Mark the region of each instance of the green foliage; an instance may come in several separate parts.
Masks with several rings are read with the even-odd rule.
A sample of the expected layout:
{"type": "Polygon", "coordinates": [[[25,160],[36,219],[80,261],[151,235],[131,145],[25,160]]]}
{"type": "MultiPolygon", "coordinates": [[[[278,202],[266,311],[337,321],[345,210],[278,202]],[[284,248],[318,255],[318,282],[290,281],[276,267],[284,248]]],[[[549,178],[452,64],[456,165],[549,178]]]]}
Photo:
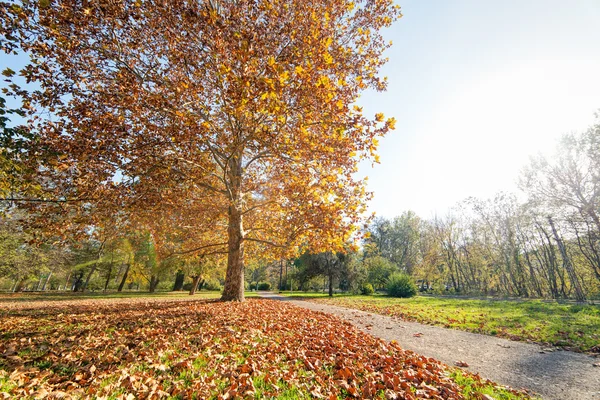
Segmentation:
{"type": "Polygon", "coordinates": [[[374,290],[373,286],[369,283],[364,283],[361,288],[361,294],[364,295],[372,295],[374,294],[374,290]]]}
{"type": "Polygon", "coordinates": [[[398,270],[398,266],[387,259],[381,256],[370,256],[364,260],[364,264],[366,268],[368,277],[367,279],[374,287],[379,289],[385,287],[389,278],[391,274],[398,270]]]}
{"type": "Polygon", "coordinates": [[[258,290],[271,290],[271,284],[268,282],[259,282],[258,285],[258,290]]]}
{"type": "Polygon", "coordinates": [[[417,293],[417,287],[411,277],[405,274],[398,273],[394,273],[388,278],[387,287],[386,285],[388,294],[393,297],[407,298],[415,296],[417,293]]]}
{"type": "Polygon", "coordinates": [[[219,281],[215,279],[207,279],[204,286],[205,289],[211,291],[221,291],[222,289],[222,287],[219,281]]]}

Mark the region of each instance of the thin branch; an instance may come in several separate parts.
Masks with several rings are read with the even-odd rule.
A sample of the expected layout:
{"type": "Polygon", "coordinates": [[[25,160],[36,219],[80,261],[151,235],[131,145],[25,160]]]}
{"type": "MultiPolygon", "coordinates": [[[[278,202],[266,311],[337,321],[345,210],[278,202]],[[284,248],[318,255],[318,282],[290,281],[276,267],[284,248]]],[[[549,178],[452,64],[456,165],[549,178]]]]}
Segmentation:
{"type": "Polygon", "coordinates": [[[242,240],[246,241],[250,241],[265,244],[275,247],[280,248],[284,248],[285,246],[286,245],[278,244],[274,243],[270,241],[253,238],[250,238],[246,237],[242,240]]]}
{"type": "Polygon", "coordinates": [[[223,246],[227,245],[229,243],[218,243],[216,244],[211,244],[203,246],[198,247],[193,249],[182,251],[177,251],[172,253],[165,257],[165,258],[169,258],[173,256],[179,255],[183,255],[197,252],[203,249],[208,248],[214,247],[223,246]]]}

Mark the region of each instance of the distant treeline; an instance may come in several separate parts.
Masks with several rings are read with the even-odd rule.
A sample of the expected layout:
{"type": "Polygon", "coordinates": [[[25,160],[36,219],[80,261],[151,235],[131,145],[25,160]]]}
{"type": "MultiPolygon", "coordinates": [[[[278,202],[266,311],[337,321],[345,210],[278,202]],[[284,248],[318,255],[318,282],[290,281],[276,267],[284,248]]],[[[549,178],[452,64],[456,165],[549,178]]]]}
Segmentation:
{"type": "MultiPolygon", "coordinates": [[[[371,224],[359,250],[349,244],[346,253],[303,254],[295,260],[265,261],[256,260],[246,266],[246,289],[269,287],[284,290],[363,291],[367,283],[376,290],[385,288],[389,276],[394,273],[404,273],[412,276],[422,291],[447,294],[490,295],[584,300],[600,297],[600,124],[581,134],[564,136],[552,158],[535,157],[522,172],[519,185],[526,196],[520,201],[516,195],[503,193],[490,200],[469,198],[454,207],[447,215],[425,220],[409,210],[394,218],[376,218],[371,224]]],[[[14,213],[0,220],[0,288],[11,290],[124,290],[128,289],[171,290],[220,289],[225,275],[225,261],[223,255],[202,256],[189,253],[173,256],[160,255],[151,233],[138,230],[112,232],[105,228],[102,236],[91,234],[68,243],[38,243],[22,222],[27,217],[14,213]]]]}

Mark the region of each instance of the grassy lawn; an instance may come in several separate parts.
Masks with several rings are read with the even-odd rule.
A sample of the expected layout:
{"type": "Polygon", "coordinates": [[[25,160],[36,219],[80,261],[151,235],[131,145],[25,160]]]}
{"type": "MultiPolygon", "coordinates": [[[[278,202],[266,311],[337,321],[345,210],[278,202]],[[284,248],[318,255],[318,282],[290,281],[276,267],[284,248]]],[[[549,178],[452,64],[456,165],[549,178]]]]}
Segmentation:
{"type": "Polygon", "coordinates": [[[0,304],[6,313],[0,317],[0,398],[93,398],[116,399],[151,398],[181,399],[268,398],[288,399],[315,398],[341,399],[350,397],[375,398],[436,398],[481,399],[484,393],[499,399],[528,399],[527,394],[498,386],[494,383],[402,349],[397,345],[364,334],[350,324],[330,315],[308,311],[272,300],[251,299],[244,303],[225,303],[212,300],[189,300],[140,297],[126,301],[115,299],[83,299],[71,302],[21,302],[12,307],[0,304]]]}
{"type": "MultiPolygon", "coordinates": [[[[331,299],[316,293],[313,297],[316,301],[398,317],[404,320],[417,322],[507,338],[514,340],[537,342],[541,344],[556,346],[577,351],[600,353],[600,305],[560,304],[556,302],[496,300],[478,300],[440,297],[420,296],[408,299],[397,299],[380,295],[368,296],[335,296],[331,299]]],[[[310,298],[311,294],[304,294],[302,298],[310,298]]]]}

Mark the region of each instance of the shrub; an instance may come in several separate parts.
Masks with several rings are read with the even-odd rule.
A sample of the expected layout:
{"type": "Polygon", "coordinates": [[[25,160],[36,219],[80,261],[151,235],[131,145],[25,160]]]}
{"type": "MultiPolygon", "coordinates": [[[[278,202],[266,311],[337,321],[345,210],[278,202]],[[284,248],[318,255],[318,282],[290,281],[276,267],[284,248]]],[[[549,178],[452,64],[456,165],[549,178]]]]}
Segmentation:
{"type": "Polygon", "coordinates": [[[204,289],[205,289],[209,291],[221,291],[222,289],[222,287],[219,281],[215,279],[209,279],[205,282],[204,289]]]}
{"type": "Polygon", "coordinates": [[[251,281],[249,286],[249,290],[257,290],[257,285],[259,284],[255,281],[251,281]]]}
{"type": "Polygon", "coordinates": [[[271,284],[268,282],[259,282],[258,285],[258,290],[270,290],[271,288],[271,284]]]}
{"type": "Polygon", "coordinates": [[[388,295],[395,297],[407,298],[415,296],[417,292],[417,288],[415,284],[411,278],[407,274],[394,273],[388,278],[387,289],[388,295]]]}
{"type": "Polygon", "coordinates": [[[361,286],[361,294],[364,295],[371,295],[374,293],[374,289],[371,283],[366,283],[361,286]]]}

